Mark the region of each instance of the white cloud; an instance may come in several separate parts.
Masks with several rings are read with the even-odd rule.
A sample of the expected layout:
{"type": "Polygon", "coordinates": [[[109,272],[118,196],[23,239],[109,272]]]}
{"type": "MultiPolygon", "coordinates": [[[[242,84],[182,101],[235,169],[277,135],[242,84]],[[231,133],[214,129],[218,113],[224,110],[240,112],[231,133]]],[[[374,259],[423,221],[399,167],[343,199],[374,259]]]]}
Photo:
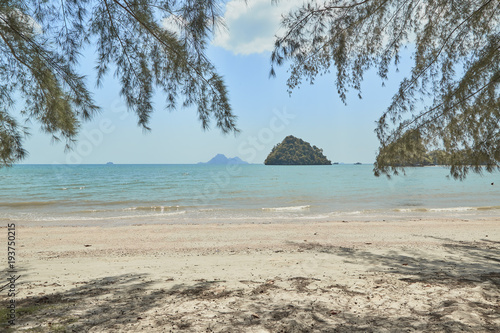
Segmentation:
{"type": "Polygon", "coordinates": [[[218,46],[233,52],[233,53],[246,55],[254,53],[260,53],[273,50],[275,35],[278,34],[282,14],[286,14],[292,9],[302,5],[305,0],[282,0],[276,5],[272,5],[270,0],[250,0],[246,3],[242,0],[231,0],[226,5],[226,11],[224,16],[224,20],[227,27],[226,30],[217,32],[213,41],[213,45],[218,46]]]}

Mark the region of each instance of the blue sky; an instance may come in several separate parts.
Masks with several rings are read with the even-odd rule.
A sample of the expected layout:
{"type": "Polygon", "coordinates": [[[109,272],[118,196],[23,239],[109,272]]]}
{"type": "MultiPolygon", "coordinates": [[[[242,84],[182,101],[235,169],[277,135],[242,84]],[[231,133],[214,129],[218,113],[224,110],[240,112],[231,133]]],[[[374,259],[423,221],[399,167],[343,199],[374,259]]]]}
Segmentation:
{"type": "MultiPolygon", "coordinates": [[[[279,32],[280,13],[289,10],[303,0],[284,1],[278,6],[272,6],[270,0],[249,0],[247,5],[241,0],[228,1],[225,17],[228,31],[219,33],[209,46],[208,55],[224,77],[229,90],[230,99],[234,112],[238,117],[237,124],[242,133],[225,135],[215,128],[203,132],[194,107],[172,111],[165,111],[164,95],[157,94],[155,101],[155,112],[151,119],[151,132],[145,133],[137,125],[137,117],[128,111],[119,94],[119,85],[110,74],[105,81],[103,87],[93,89],[95,100],[103,111],[90,122],[84,124],[73,151],[65,152],[63,144],[51,142],[50,136],[43,134],[34,123],[30,135],[24,144],[30,156],[22,162],[48,164],[56,163],[99,164],[111,161],[115,163],[195,163],[208,160],[218,153],[231,157],[237,156],[251,163],[262,163],[274,145],[288,135],[299,137],[323,149],[326,156],[334,162],[352,163],[356,162],[373,163],[378,147],[378,141],[374,132],[375,122],[388,105],[403,74],[392,72],[386,87],[382,87],[380,79],[372,72],[367,73],[363,86],[363,99],[359,100],[356,91],[349,95],[347,106],[342,103],[336,92],[333,75],[321,77],[311,86],[306,83],[289,96],[286,85],[287,72],[285,67],[279,69],[276,78],[269,78],[270,56],[275,34],[279,32]]],[[[91,55],[81,61],[83,74],[88,75],[88,85],[93,88],[95,80],[91,69],[96,61],[91,55]]]]}

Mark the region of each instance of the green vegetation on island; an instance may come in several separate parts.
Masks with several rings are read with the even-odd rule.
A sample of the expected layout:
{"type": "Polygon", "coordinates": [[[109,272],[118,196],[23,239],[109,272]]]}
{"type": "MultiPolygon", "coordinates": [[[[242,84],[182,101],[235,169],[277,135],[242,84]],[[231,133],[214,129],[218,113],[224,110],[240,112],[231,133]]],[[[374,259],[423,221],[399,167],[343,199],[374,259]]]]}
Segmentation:
{"type": "Polygon", "coordinates": [[[332,165],[331,161],[326,158],[323,154],[323,150],[315,146],[311,146],[311,144],[303,140],[290,135],[285,138],[282,142],[274,146],[272,150],[264,162],[265,165],[332,165]]]}

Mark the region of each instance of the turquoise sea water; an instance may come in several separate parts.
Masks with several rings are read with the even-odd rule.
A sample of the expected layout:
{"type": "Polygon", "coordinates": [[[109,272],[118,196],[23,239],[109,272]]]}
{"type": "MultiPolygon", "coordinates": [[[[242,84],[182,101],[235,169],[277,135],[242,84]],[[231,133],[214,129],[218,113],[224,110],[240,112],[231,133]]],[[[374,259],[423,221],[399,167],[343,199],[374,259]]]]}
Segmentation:
{"type": "Polygon", "coordinates": [[[485,218],[500,215],[500,174],[471,175],[463,182],[447,178],[448,170],[440,167],[408,168],[406,176],[398,176],[391,179],[373,177],[372,165],[294,166],[235,165],[229,166],[189,165],[18,165],[11,168],[0,168],[0,221],[12,221],[28,225],[99,225],[106,226],[147,223],[264,223],[277,221],[372,220],[407,219],[433,217],[485,218]]]}

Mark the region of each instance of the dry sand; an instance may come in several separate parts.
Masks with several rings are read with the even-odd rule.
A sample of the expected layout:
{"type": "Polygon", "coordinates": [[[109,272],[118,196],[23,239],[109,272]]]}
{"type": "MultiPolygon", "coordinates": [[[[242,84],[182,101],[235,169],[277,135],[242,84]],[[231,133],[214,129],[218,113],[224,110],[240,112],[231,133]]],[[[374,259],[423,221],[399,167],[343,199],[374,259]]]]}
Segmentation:
{"type": "MultiPolygon", "coordinates": [[[[384,332],[500,332],[500,218],[481,221],[451,220],[420,220],[400,222],[323,222],[279,224],[144,225],[113,227],[17,227],[16,266],[18,270],[16,331],[49,332],[384,332]]],[[[0,300],[4,309],[9,299],[3,290],[0,300]]],[[[7,234],[5,226],[0,232],[7,234]]]]}

